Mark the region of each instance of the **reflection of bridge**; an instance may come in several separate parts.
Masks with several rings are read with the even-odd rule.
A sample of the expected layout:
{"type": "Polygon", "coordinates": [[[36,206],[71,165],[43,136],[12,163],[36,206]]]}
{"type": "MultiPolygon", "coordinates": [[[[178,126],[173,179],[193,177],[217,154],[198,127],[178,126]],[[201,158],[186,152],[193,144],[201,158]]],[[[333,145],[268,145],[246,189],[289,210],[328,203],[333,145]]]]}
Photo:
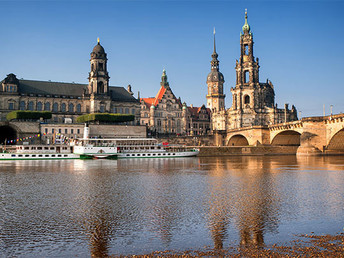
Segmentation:
{"type": "Polygon", "coordinates": [[[234,146],[257,145],[261,144],[266,145],[301,146],[298,151],[307,147],[309,150],[326,153],[344,153],[344,114],[337,114],[337,115],[318,117],[307,117],[297,121],[290,122],[265,126],[255,126],[244,128],[229,130],[225,132],[217,132],[216,137],[216,144],[219,145],[234,146]]]}

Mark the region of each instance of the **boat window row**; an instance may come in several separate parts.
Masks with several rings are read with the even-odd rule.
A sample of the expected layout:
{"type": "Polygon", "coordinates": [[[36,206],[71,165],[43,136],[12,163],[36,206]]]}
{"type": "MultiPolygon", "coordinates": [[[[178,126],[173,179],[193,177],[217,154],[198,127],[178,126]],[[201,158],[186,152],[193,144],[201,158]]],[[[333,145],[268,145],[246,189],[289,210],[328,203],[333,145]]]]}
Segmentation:
{"type": "Polygon", "coordinates": [[[127,157],[136,157],[140,156],[138,157],[151,156],[174,156],[177,154],[173,153],[145,153],[141,154],[126,154],[127,157]]]}
{"type": "Polygon", "coordinates": [[[17,157],[68,157],[68,155],[66,154],[44,154],[46,155],[42,154],[13,154],[10,156],[14,158],[17,157]]]}

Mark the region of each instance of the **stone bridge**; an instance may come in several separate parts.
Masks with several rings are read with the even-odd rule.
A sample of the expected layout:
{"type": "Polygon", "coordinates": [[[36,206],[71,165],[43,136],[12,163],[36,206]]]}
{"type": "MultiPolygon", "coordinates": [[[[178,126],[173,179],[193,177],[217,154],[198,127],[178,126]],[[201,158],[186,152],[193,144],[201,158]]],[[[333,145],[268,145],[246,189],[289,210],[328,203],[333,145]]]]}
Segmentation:
{"type": "Polygon", "coordinates": [[[216,145],[234,146],[259,145],[299,146],[298,153],[304,152],[340,153],[344,153],[344,114],[337,114],[337,115],[314,117],[305,117],[300,120],[286,123],[277,124],[266,126],[255,126],[224,131],[215,132],[216,145]]]}

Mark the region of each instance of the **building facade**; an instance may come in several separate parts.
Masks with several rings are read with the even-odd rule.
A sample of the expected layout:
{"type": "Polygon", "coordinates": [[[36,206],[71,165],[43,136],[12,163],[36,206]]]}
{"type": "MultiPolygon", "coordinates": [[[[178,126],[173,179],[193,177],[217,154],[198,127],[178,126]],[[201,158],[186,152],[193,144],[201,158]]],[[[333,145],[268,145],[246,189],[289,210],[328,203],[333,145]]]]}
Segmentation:
{"type": "Polygon", "coordinates": [[[252,126],[257,125],[261,126],[292,121],[297,120],[297,111],[293,104],[290,110],[288,104],[285,104],[284,109],[279,109],[275,103],[275,97],[274,86],[270,80],[263,83],[259,81],[259,59],[254,57],[253,50],[253,35],[247,20],[247,12],[245,12],[245,23],[242,28],[242,32],[240,36],[240,47],[241,51],[239,60],[236,60],[236,86],[231,88],[232,98],[232,107],[226,110],[223,105],[217,105],[213,103],[224,103],[223,86],[224,79],[222,75],[219,71],[218,65],[217,54],[215,50],[215,38],[214,41],[214,53],[212,54],[211,71],[207,78],[208,92],[207,99],[208,107],[212,109],[212,130],[226,130],[252,126]]]}
{"type": "Polygon", "coordinates": [[[140,104],[131,91],[131,86],[129,85],[127,90],[122,87],[109,86],[109,77],[107,69],[107,55],[98,38],[98,42],[91,53],[89,79],[89,84],[67,83],[18,79],[12,72],[1,82],[0,93],[0,119],[4,122],[8,113],[14,110],[52,111],[52,118],[50,122],[63,123],[67,121],[73,123],[79,115],[90,113],[116,113],[131,114],[135,115],[135,122],[132,124],[138,124],[140,117],[140,104]]]}
{"type": "Polygon", "coordinates": [[[175,96],[170,87],[165,70],[164,69],[161,79],[159,91],[155,97],[145,98],[141,98],[141,118],[140,125],[146,125],[153,134],[198,135],[208,133],[210,126],[210,110],[204,106],[200,107],[187,106],[185,102],[183,104],[181,100],[175,96]]]}

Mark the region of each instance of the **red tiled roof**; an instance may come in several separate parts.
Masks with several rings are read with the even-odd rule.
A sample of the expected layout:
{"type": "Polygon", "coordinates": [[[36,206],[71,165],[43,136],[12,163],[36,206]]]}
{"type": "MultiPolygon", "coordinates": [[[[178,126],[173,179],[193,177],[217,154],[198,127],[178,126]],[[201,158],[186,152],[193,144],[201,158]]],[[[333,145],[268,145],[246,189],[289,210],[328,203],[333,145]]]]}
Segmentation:
{"type": "Polygon", "coordinates": [[[166,88],[162,86],[161,87],[155,98],[154,105],[156,106],[162,98],[166,91],[166,88]]]}
{"type": "Polygon", "coordinates": [[[148,107],[149,107],[150,109],[151,105],[157,106],[157,105],[162,98],[166,91],[166,88],[162,86],[160,87],[162,88],[160,88],[158,93],[157,93],[156,97],[148,98],[141,98],[140,101],[142,101],[143,100],[147,106],[148,107]]]}

